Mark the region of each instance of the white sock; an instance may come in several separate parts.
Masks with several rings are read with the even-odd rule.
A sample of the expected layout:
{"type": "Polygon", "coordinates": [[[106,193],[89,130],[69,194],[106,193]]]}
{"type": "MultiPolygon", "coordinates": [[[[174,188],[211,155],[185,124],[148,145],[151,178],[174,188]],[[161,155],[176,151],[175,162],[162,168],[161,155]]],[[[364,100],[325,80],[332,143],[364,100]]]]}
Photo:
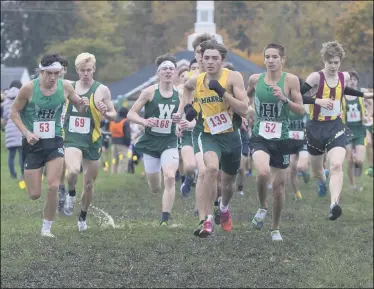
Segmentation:
{"type": "Polygon", "coordinates": [[[43,225],[42,230],[43,232],[46,231],[50,232],[52,223],[54,221],[49,221],[45,219],[43,219],[43,225]]]}
{"type": "Polygon", "coordinates": [[[207,215],[207,220],[211,221],[212,222],[214,220],[213,215],[207,215]]]}
{"type": "Polygon", "coordinates": [[[225,213],[226,211],[227,213],[228,207],[230,205],[225,206],[222,204],[222,200],[221,199],[220,206],[220,211],[225,213]]]}
{"type": "Polygon", "coordinates": [[[256,214],[256,217],[259,218],[264,219],[266,215],[267,211],[268,210],[264,209],[259,208],[256,214]]]}
{"type": "Polygon", "coordinates": [[[330,208],[332,208],[338,203],[335,201],[333,201],[330,206],[330,208]]]}

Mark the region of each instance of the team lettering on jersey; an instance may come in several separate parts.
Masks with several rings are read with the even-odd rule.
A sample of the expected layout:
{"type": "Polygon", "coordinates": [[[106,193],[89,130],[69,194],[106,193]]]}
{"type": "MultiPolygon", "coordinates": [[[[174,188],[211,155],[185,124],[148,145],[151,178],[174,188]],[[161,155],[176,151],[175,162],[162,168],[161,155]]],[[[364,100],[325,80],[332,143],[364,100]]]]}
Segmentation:
{"type": "Polygon", "coordinates": [[[158,104],[159,112],[159,116],[157,120],[156,121],[156,126],[151,129],[154,132],[164,134],[169,134],[171,133],[172,123],[172,114],[176,106],[173,104],[158,104]]]}
{"type": "Polygon", "coordinates": [[[38,113],[38,119],[41,120],[54,120],[56,111],[55,109],[41,109],[38,113]]]}

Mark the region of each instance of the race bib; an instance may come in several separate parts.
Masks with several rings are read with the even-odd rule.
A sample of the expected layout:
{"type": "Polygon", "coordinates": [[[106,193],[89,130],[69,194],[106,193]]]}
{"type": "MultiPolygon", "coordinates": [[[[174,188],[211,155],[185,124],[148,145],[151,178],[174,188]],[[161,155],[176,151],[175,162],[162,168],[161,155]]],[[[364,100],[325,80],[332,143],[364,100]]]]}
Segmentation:
{"type": "Polygon", "coordinates": [[[151,131],[157,133],[166,134],[170,134],[171,132],[172,124],[172,120],[170,119],[157,119],[156,122],[156,126],[151,128],[151,131]]]}
{"type": "Polygon", "coordinates": [[[266,139],[270,139],[279,138],[281,137],[282,128],[282,124],[281,122],[261,121],[260,123],[259,130],[259,134],[266,139]]]}
{"type": "Polygon", "coordinates": [[[50,139],[55,137],[55,121],[41,121],[39,122],[34,122],[33,127],[33,132],[37,135],[42,139],[50,139]]]}
{"type": "Polygon", "coordinates": [[[304,140],[304,132],[302,131],[289,131],[289,137],[290,139],[299,140],[304,140]]]}
{"type": "Polygon", "coordinates": [[[91,119],[86,117],[72,116],[70,116],[69,119],[69,132],[83,134],[88,134],[90,131],[90,125],[91,119]]]}
{"type": "Polygon", "coordinates": [[[353,111],[349,112],[348,110],[347,115],[347,122],[357,122],[361,121],[361,112],[359,111],[353,111]]]}
{"type": "Polygon", "coordinates": [[[222,112],[209,117],[206,117],[206,121],[209,127],[210,131],[212,135],[221,133],[231,128],[232,128],[232,123],[227,111],[222,112]]]}
{"type": "Polygon", "coordinates": [[[341,112],[340,100],[337,100],[333,101],[333,107],[330,109],[326,109],[321,107],[320,113],[322,114],[320,115],[327,117],[338,116],[342,113],[341,112]]]}

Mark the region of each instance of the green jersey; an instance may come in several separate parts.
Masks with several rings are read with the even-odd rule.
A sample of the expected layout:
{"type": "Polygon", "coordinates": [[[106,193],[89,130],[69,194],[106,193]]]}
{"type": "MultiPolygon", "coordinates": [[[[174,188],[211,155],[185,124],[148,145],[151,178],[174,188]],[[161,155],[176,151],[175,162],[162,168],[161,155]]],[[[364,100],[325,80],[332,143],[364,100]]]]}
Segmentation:
{"type": "Polygon", "coordinates": [[[23,123],[29,131],[34,133],[42,139],[51,139],[57,136],[62,138],[61,119],[61,115],[63,107],[65,101],[63,84],[63,80],[59,79],[57,81],[57,91],[51,96],[44,96],[40,89],[40,81],[38,77],[37,79],[33,80],[33,94],[31,99],[19,114],[23,123]]]}
{"type": "MultiPolygon", "coordinates": [[[[273,95],[273,89],[264,82],[265,73],[262,73],[259,78],[255,90],[254,102],[255,106],[256,118],[254,123],[253,134],[256,136],[260,136],[266,139],[277,141],[284,140],[289,138],[289,107],[273,95]]],[[[281,77],[277,84],[281,89],[284,95],[284,81],[287,73],[283,72],[281,77]]]]}
{"type": "Polygon", "coordinates": [[[180,103],[178,91],[175,88],[173,91],[173,95],[168,98],[163,97],[160,92],[158,84],[156,84],[155,87],[154,97],[153,97],[152,101],[146,103],[144,109],[144,118],[147,119],[152,117],[157,119],[157,126],[152,128],[148,127],[145,128],[145,134],[156,136],[162,136],[175,135],[175,123],[172,122],[172,114],[177,112],[180,103]]]}
{"type": "MultiPolygon", "coordinates": [[[[84,94],[79,96],[83,97],[87,97],[89,100],[89,106],[87,111],[80,113],[70,101],[67,104],[64,122],[64,143],[68,146],[88,148],[90,147],[101,148],[102,144],[102,137],[100,128],[101,114],[96,107],[94,100],[94,95],[97,89],[101,83],[94,81],[92,85],[88,91],[84,94]]],[[[76,83],[77,82],[73,82],[72,84],[75,89],[76,83]]]]}
{"type": "Polygon", "coordinates": [[[307,117],[306,115],[300,115],[293,113],[295,112],[290,111],[289,118],[290,121],[289,126],[289,137],[290,139],[299,140],[304,140],[305,138],[305,134],[304,129],[306,125],[307,117]]]}

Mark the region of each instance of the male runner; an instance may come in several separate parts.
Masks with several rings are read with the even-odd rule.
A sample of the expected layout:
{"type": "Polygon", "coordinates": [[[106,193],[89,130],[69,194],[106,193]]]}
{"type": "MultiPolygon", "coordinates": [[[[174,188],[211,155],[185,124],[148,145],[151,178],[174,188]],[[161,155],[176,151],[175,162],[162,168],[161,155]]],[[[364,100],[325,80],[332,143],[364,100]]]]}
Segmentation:
{"type": "Polygon", "coordinates": [[[287,170],[289,163],[289,117],[290,111],[300,115],[304,115],[304,110],[300,93],[299,79],[295,75],[281,71],[285,61],[285,49],[281,45],[275,44],[268,44],[264,49],[264,61],[266,68],[266,73],[250,75],[247,93],[251,103],[254,103],[256,118],[250,139],[251,145],[251,154],[257,174],[257,187],[260,206],[252,221],[252,225],[257,229],[261,229],[267,212],[267,189],[270,178],[270,172],[273,179],[272,183],[273,197],[273,221],[271,229],[271,236],[273,241],[283,241],[279,229],[281,216],[285,195],[285,185],[287,170]]]}
{"type": "Polygon", "coordinates": [[[144,167],[150,189],[154,193],[158,193],[161,189],[161,168],[164,176],[164,192],[162,200],[162,213],[160,226],[167,226],[174,201],[175,195],[175,175],[178,168],[179,160],[179,156],[177,146],[177,136],[175,130],[175,125],[172,121],[172,113],[177,111],[179,104],[179,97],[177,89],[173,85],[173,79],[176,73],[176,57],[166,54],[156,58],[158,83],[143,90],[136,102],[133,105],[128,114],[128,119],[132,122],[145,126],[145,132],[139,139],[135,146],[136,150],[143,153],[143,157],[144,167]],[[144,106],[144,118],[138,115],[144,106]]]}
{"type": "Polygon", "coordinates": [[[327,182],[323,167],[323,156],[326,150],[328,157],[330,168],[329,172],[330,176],[330,181],[329,186],[331,197],[331,202],[328,219],[335,220],[342,214],[342,210],[339,204],[339,199],[343,184],[343,164],[346,152],[345,145],[348,132],[342,121],[341,116],[342,111],[341,104],[344,94],[368,98],[373,98],[373,93],[361,92],[346,86],[350,78],[349,72],[340,72],[339,68],[345,55],[342,45],[335,41],[331,41],[322,44],[321,55],[325,67],[320,71],[310,74],[301,88],[304,104],[310,104],[310,116],[311,120],[307,122],[306,133],[306,137],[310,158],[310,162],[314,177],[318,180],[318,196],[325,196],[327,192],[327,182]],[[318,101],[324,101],[325,99],[329,102],[327,108],[316,105],[318,101]],[[313,97],[308,97],[304,95],[308,90],[313,97]]]}
{"type": "Polygon", "coordinates": [[[68,216],[72,216],[76,195],[76,185],[78,173],[80,172],[81,164],[83,165],[83,190],[81,200],[81,211],[78,220],[78,231],[84,231],[87,229],[86,220],[87,212],[92,200],[93,194],[93,188],[100,166],[100,160],[102,149],[102,137],[100,127],[100,121],[103,116],[113,121],[117,114],[112,103],[109,89],[104,85],[93,79],[93,75],[96,68],[96,59],[94,55],[86,52],[78,55],[75,61],[75,66],[79,77],[79,81],[72,83],[76,93],[81,96],[89,99],[89,108],[82,114],[78,115],[74,105],[70,101],[67,105],[64,126],[65,163],[68,171],[68,192],[64,209],[64,214],[68,216]]]}
{"type": "MultiPolygon", "coordinates": [[[[193,100],[193,93],[195,89],[195,98],[200,106],[204,121],[204,131],[199,133],[198,140],[206,169],[204,180],[204,194],[203,203],[206,215],[203,227],[199,233],[199,237],[206,237],[213,233],[213,213],[212,202],[217,194],[217,179],[219,171],[219,164],[221,160],[222,170],[222,199],[219,203],[220,211],[220,221],[222,228],[226,231],[232,231],[232,218],[229,209],[229,202],[233,194],[233,186],[237,172],[240,166],[241,148],[238,120],[242,122],[240,116],[246,116],[248,109],[248,104],[245,95],[243,76],[238,72],[222,68],[227,55],[227,49],[215,40],[209,40],[200,44],[203,65],[207,72],[191,78],[184,85],[183,104],[188,104],[184,107],[187,121],[192,111],[195,117],[197,113],[193,108],[191,104],[193,100]]],[[[175,117],[179,117],[183,111],[179,110],[175,117]]]]}
{"type": "MultiPolygon", "coordinates": [[[[366,145],[365,141],[366,137],[366,129],[364,125],[364,117],[366,114],[363,98],[358,98],[357,96],[345,95],[342,101],[342,120],[353,133],[353,137],[347,141],[345,148],[346,148],[346,155],[348,163],[347,169],[348,171],[348,176],[351,189],[360,191],[364,188],[360,184],[359,180],[362,174],[363,168],[363,163],[365,159],[366,145]]],[[[350,79],[346,86],[357,90],[359,78],[358,74],[354,71],[349,73],[350,75],[350,79]]]]}
{"type": "Polygon", "coordinates": [[[51,227],[57,208],[57,194],[60,182],[61,175],[63,172],[64,153],[61,124],[61,117],[62,109],[66,99],[69,99],[81,112],[88,107],[88,98],[79,98],[71,85],[68,81],[60,79],[59,76],[63,68],[59,60],[60,55],[54,54],[52,55],[44,55],[39,66],[40,70],[39,77],[23,85],[13,104],[11,111],[11,118],[23,135],[23,151],[24,175],[27,191],[31,199],[36,200],[42,195],[42,175],[43,167],[46,166],[47,170],[47,174],[48,192],[44,208],[43,225],[41,232],[42,236],[55,237],[51,232],[51,227]]]}

